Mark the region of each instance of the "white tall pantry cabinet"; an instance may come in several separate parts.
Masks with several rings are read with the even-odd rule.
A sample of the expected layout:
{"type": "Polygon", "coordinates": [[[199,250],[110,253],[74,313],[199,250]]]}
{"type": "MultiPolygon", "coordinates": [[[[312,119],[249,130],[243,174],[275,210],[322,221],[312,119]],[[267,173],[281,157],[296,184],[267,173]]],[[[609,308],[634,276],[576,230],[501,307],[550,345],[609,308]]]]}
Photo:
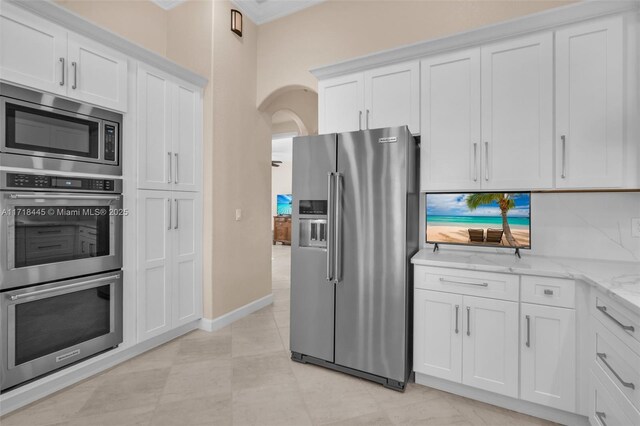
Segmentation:
{"type": "Polygon", "coordinates": [[[139,65],[137,74],[138,96],[138,278],[138,340],[144,340],[198,319],[202,316],[202,275],[201,242],[202,216],[201,187],[202,103],[200,90],[167,74],[144,65],[139,65]]]}

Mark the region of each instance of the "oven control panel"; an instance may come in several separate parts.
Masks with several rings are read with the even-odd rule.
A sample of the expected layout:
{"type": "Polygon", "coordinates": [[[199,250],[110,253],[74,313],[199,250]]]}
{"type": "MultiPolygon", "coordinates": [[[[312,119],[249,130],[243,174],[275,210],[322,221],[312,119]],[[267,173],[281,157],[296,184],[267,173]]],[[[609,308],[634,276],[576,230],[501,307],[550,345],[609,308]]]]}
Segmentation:
{"type": "Polygon", "coordinates": [[[25,189],[48,190],[82,191],[95,192],[104,192],[117,193],[121,192],[121,181],[113,179],[101,179],[44,175],[38,175],[14,173],[6,173],[6,185],[2,186],[7,189],[25,189]]]}

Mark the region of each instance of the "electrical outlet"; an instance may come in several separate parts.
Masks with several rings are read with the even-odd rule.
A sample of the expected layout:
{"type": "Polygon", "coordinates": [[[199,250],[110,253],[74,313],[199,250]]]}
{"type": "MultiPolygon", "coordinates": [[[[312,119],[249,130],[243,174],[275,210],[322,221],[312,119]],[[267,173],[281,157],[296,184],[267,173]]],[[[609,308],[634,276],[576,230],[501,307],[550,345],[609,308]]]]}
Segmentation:
{"type": "Polygon", "coordinates": [[[238,209],[235,210],[235,219],[236,221],[240,221],[242,216],[242,210],[238,208],[238,209]]]}
{"type": "Polygon", "coordinates": [[[632,237],[635,237],[640,238],[640,218],[634,218],[631,220],[632,232],[632,237]]]}

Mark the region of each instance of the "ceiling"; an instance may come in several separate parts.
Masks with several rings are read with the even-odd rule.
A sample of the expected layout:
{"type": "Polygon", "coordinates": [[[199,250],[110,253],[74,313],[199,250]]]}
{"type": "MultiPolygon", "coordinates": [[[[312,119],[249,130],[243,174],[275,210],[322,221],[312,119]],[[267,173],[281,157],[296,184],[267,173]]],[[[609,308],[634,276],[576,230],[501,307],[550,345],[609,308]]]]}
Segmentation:
{"type": "MultiPolygon", "coordinates": [[[[307,8],[323,2],[324,0],[230,0],[242,13],[258,25],[286,16],[307,8]]],[[[170,10],[187,0],[150,0],[154,3],[165,10],[170,10]]]]}
{"type": "MultiPolygon", "coordinates": [[[[254,22],[259,25],[294,13],[323,2],[324,0],[231,0],[232,3],[237,6],[240,11],[254,22]]],[[[161,2],[166,0],[157,0],[161,2]]]]}

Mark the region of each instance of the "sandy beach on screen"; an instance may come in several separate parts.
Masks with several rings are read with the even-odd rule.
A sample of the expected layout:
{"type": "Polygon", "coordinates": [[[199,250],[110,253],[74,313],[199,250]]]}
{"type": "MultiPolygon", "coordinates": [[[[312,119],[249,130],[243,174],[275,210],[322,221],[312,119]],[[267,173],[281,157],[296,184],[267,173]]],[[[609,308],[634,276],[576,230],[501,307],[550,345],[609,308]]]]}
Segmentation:
{"type": "MultiPolygon", "coordinates": [[[[440,225],[429,223],[427,230],[427,240],[437,242],[462,243],[469,244],[469,239],[468,228],[485,229],[485,238],[487,228],[501,229],[495,226],[484,226],[475,224],[472,226],[462,226],[440,225]]],[[[520,247],[524,247],[529,246],[530,242],[529,228],[511,225],[511,231],[517,242],[520,247]]],[[[502,242],[502,246],[509,246],[503,235],[502,242]]]]}

